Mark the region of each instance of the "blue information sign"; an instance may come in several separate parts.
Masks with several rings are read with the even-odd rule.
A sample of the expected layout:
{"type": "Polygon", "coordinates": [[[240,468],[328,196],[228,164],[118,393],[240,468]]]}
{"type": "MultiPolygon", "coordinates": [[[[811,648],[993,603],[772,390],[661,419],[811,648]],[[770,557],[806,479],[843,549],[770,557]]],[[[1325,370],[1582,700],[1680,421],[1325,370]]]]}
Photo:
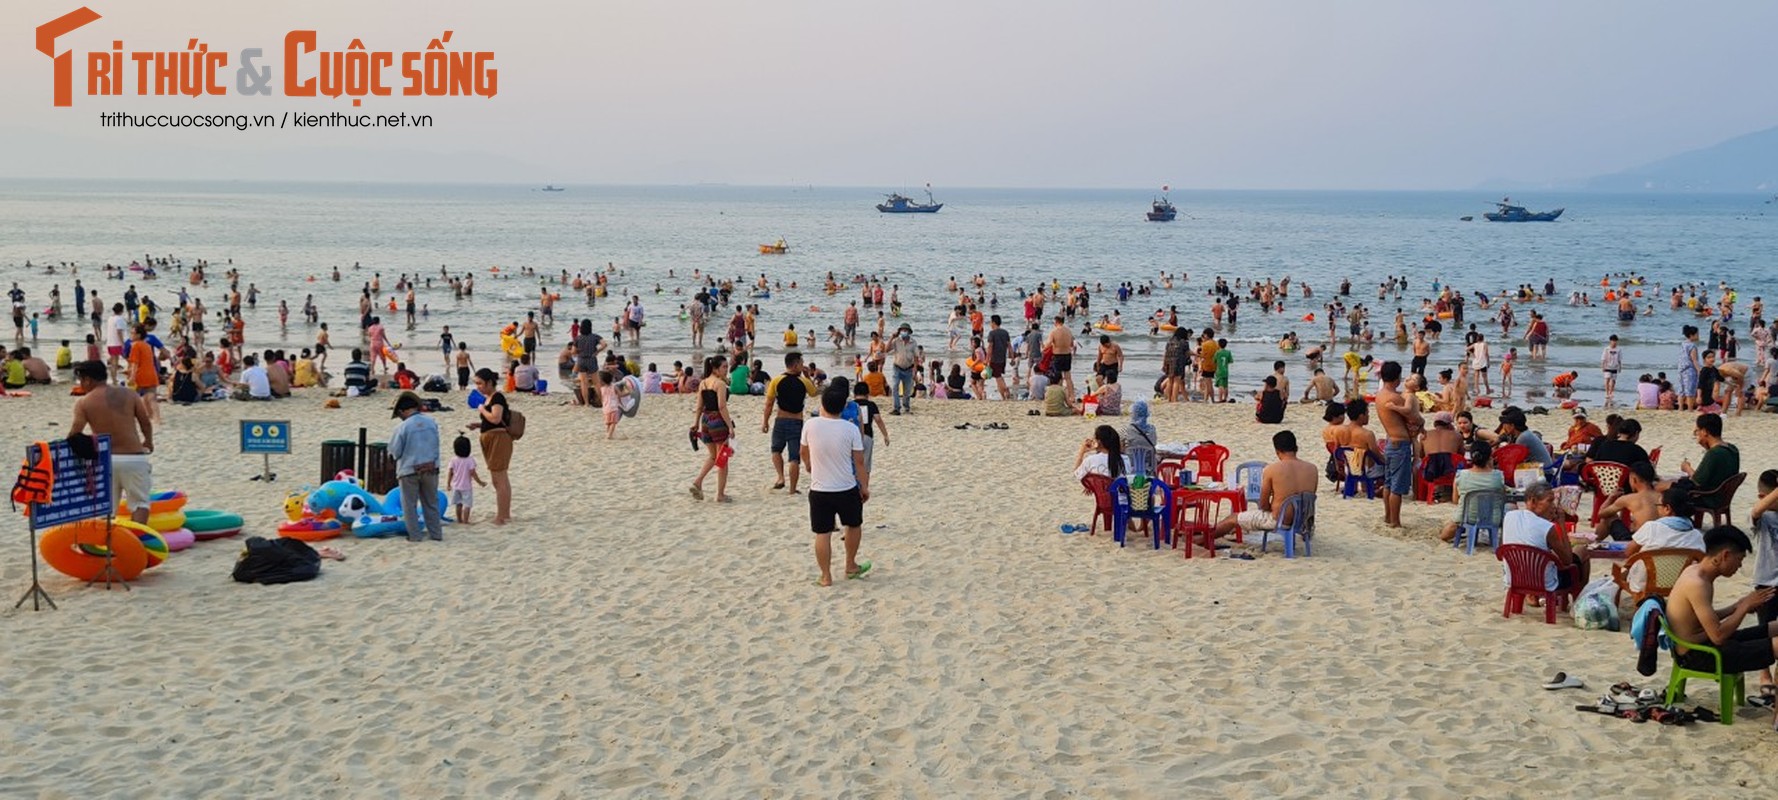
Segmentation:
{"type": "MultiPolygon", "coordinates": [[[[46,527],[85,519],[107,517],[113,508],[113,484],[110,436],[102,435],[96,438],[97,458],[89,461],[76,458],[66,440],[57,440],[49,443],[53,475],[50,502],[32,505],[33,524],[38,527],[46,527]]],[[[40,455],[36,447],[32,446],[26,449],[26,463],[34,464],[40,455]]]]}
{"type": "Polygon", "coordinates": [[[290,425],[288,421],[240,420],[240,447],[242,453],[277,454],[287,454],[291,452],[290,425]]]}

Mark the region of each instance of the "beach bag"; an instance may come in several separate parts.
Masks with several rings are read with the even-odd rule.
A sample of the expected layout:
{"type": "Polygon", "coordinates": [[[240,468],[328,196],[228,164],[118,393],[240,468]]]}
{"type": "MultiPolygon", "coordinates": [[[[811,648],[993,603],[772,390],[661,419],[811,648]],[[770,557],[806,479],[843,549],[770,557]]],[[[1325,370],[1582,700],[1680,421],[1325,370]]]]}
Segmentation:
{"type": "Polygon", "coordinates": [[[303,541],[282,537],[271,539],[255,536],[246,540],[244,549],[233,570],[233,579],[238,582],[266,584],[278,584],[311,580],[319,576],[321,557],[315,550],[303,541]]]}
{"type": "Polygon", "coordinates": [[[526,424],[526,417],[520,412],[508,406],[507,411],[507,429],[510,436],[515,441],[523,438],[526,424]]]}
{"type": "Polygon", "coordinates": [[[1611,577],[1602,577],[1593,580],[1583,589],[1573,604],[1572,615],[1576,627],[1585,630],[1619,630],[1620,619],[1617,601],[1618,587],[1611,577]]]}
{"type": "Polygon", "coordinates": [[[425,380],[422,386],[422,390],[427,392],[438,393],[448,392],[451,388],[443,375],[432,375],[425,380]]]}

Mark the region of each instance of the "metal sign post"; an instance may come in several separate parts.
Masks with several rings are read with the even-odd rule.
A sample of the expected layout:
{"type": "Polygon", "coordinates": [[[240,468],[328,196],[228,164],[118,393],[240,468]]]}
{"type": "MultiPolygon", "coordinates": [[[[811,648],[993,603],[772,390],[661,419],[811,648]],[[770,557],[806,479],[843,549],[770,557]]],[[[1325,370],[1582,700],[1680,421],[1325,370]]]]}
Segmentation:
{"type": "Polygon", "coordinates": [[[269,454],[289,454],[291,450],[291,434],[289,421],[254,420],[240,420],[240,451],[245,454],[258,453],[264,455],[264,468],[262,474],[252,479],[271,482],[276,476],[270,469],[269,454]]]}
{"type": "MultiPolygon", "coordinates": [[[[88,460],[78,459],[65,439],[49,443],[53,484],[48,502],[29,504],[28,525],[32,562],[32,585],[14,606],[16,610],[28,599],[33,601],[34,610],[41,610],[41,602],[47,602],[53,610],[57,607],[40,585],[37,532],[40,528],[100,517],[107,519],[106,566],[89,584],[104,578],[108,589],[114,581],[129,588],[112,566],[111,521],[114,511],[110,436],[102,435],[95,439],[96,458],[88,460]]],[[[34,444],[26,449],[25,464],[34,464],[40,454],[34,444]]]]}

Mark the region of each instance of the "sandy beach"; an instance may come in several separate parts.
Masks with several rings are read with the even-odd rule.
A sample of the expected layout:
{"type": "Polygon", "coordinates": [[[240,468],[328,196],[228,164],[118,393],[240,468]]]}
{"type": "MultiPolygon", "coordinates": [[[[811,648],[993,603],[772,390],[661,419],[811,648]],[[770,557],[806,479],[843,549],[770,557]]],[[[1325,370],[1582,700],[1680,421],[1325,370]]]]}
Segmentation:
{"type": "MultiPolygon", "coordinates": [[[[1710,770],[1728,794],[1771,794],[1778,776],[1761,764],[1772,737],[1769,713],[1744,711],[1735,725],[1645,726],[1572,710],[1619,680],[1662,687],[1669,666],[1642,678],[1627,635],[1543,624],[1541,615],[1502,619],[1499,563],[1435,544],[1446,509],[1408,503],[1404,532],[1381,531],[1381,501],[1339,500],[1324,483],[1313,557],[1284,560],[1276,544],[1257,560],[1205,559],[1057,531],[1062,522],[1086,522],[1092,505],[1071,476],[1072,454],[1092,422],[1025,416],[1030,403],[923,402],[915,415],[889,418],[893,445],[878,448],[862,553],[877,565],[867,579],[814,588],[805,499],[772,492],[758,398],[738,398],[732,507],[691,501],[685,489],[698,464],[685,443],[689,398],[651,397],[617,442],[596,438],[596,416],[557,397],[518,400],[532,422],[514,460],[515,524],[447,527],[444,544],[334,539],[350,558],[309,583],[261,588],[229,580],[240,540],[200,543],[144,575],[129,592],[88,587],[46,569],[43,581],[61,610],[4,612],[0,710],[9,721],[0,770],[17,796],[899,796],[1166,796],[1195,790],[1245,796],[1505,796],[1663,793],[1710,770]],[[1583,677],[1588,689],[1548,692],[1538,686],[1558,669],[1583,677]],[[1010,430],[954,429],[998,420],[1010,430]],[[1620,753],[1648,754],[1627,770],[1620,753]]],[[[271,535],[286,492],[317,478],[317,443],[368,426],[375,441],[389,430],[387,395],[326,411],[318,391],[268,405],[225,402],[166,408],[155,461],[157,487],[189,491],[193,505],[242,512],[250,534],[271,535]],[[249,481],[259,459],[236,454],[236,418],[290,418],[298,454],[274,459],[275,485],[249,481]]],[[[1216,438],[1239,460],[1268,459],[1271,427],[1252,423],[1247,405],[1156,407],[1162,441],[1216,438]]],[[[60,386],[4,403],[6,452],[65,432],[70,400],[60,386]]],[[[1748,472],[1775,462],[1772,416],[1728,420],[1748,472]]],[[[1643,444],[1694,456],[1689,414],[1645,412],[1643,444]]],[[[23,523],[16,522],[0,578],[13,600],[30,582],[23,523]]],[[[1312,442],[1319,415],[1292,405],[1286,424],[1312,442]]],[[[438,420],[446,436],[470,419],[459,393],[438,420]]],[[[1532,424],[1558,439],[1566,418],[1551,415],[1532,424]]],[[[1716,687],[1698,683],[1691,701],[1712,704],[1716,687]]],[[[491,514],[491,492],[479,491],[479,519],[491,514]]],[[[1735,502],[1739,520],[1754,498],[1745,488],[1735,502]]],[[[1746,570],[1722,591],[1746,591],[1746,570]]]]}

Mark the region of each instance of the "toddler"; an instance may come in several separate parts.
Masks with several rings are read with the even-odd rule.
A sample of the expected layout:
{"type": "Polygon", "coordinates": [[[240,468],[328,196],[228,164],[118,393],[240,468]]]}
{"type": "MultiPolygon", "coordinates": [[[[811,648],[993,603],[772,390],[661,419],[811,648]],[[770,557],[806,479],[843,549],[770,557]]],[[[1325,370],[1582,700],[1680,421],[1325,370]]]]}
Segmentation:
{"type": "Polygon", "coordinates": [[[471,456],[470,439],[460,434],[453,443],[454,456],[447,465],[448,484],[450,488],[452,501],[455,506],[456,521],[468,525],[473,504],[473,484],[487,485],[477,472],[475,460],[471,456]]]}

